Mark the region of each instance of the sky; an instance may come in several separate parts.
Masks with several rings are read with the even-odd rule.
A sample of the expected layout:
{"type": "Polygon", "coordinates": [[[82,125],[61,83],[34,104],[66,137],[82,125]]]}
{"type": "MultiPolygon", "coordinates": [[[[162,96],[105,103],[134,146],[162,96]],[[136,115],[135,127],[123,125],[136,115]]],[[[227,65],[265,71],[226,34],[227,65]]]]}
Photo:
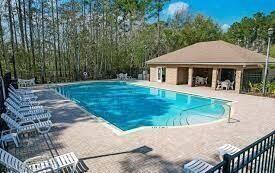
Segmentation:
{"type": "Polygon", "coordinates": [[[169,17],[167,16],[172,16],[176,11],[182,9],[191,12],[191,14],[195,14],[199,13],[211,17],[215,21],[222,26],[223,30],[225,30],[233,23],[239,21],[244,17],[247,16],[251,17],[254,13],[258,12],[262,12],[266,14],[270,13],[271,11],[275,11],[275,0],[170,0],[170,2],[165,5],[162,14],[163,20],[169,17]]]}

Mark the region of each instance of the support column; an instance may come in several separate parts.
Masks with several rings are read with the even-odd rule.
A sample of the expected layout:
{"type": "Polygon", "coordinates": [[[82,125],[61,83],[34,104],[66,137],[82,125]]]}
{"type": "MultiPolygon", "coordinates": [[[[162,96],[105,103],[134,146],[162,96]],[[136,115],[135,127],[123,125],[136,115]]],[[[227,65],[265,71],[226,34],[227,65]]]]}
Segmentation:
{"type": "Polygon", "coordinates": [[[194,71],[193,67],[189,67],[188,72],[188,86],[192,87],[193,81],[193,69],[194,71]]]}
{"type": "Polygon", "coordinates": [[[213,68],[212,73],[212,80],[211,87],[212,89],[216,89],[218,74],[218,69],[217,68],[213,68]]]}
{"type": "Polygon", "coordinates": [[[235,90],[238,94],[239,92],[240,94],[242,83],[243,69],[244,68],[239,68],[236,70],[235,85],[235,90]]]}

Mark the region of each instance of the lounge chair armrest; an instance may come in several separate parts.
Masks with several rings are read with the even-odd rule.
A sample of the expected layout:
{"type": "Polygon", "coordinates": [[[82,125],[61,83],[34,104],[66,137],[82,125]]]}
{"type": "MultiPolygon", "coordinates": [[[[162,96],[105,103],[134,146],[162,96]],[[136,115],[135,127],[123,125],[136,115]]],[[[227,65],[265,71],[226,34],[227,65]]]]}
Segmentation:
{"type": "Polygon", "coordinates": [[[45,134],[49,132],[52,126],[51,124],[51,126],[47,126],[43,127],[44,129],[44,131],[41,127],[41,129],[35,125],[37,131],[41,134],[45,134]]]}
{"type": "Polygon", "coordinates": [[[52,173],[54,173],[54,169],[51,167],[46,167],[40,170],[34,171],[32,172],[34,173],[38,173],[43,172],[50,169],[52,173]]]}
{"type": "Polygon", "coordinates": [[[28,165],[35,163],[41,162],[49,159],[49,157],[41,156],[35,156],[37,157],[33,157],[25,160],[24,163],[28,165]]]}
{"type": "MultiPolygon", "coordinates": [[[[37,163],[42,162],[49,159],[50,158],[43,156],[45,157],[41,156],[37,156],[37,157],[30,158],[24,161],[25,164],[28,165],[34,164],[37,163]]],[[[34,171],[32,172],[37,173],[42,172],[46,170],[49,170],[50,168],[51,172],[54,172],[54,169],[52,167],[48,166],[49,167],[45,167],[45,168],[34,171]]]]}
{"type": "Polygon", "coordinates": [[[1,132],[1,136],[8,134],[15,133],[17,132],[17,130],[13,128],[8,130],[4,130],[1,132]]]}
{"type": "Polygon", "coordinates": [[[32,120],[28,120],[30,121],[25,121],[19,122],[20,125],[29,124],[35,124],[33,125],[37,124],[32,120]]]}

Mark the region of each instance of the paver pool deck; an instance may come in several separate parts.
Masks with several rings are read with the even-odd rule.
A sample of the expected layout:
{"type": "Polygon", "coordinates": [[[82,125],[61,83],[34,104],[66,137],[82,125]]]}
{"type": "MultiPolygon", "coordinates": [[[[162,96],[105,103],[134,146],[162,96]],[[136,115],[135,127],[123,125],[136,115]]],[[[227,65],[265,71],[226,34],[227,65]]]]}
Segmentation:
{"type": "Polygon", "coordinates": [[[217,148],[227,143],[232,144],[241,148],[246,146],[263,136],[274,130],[275,124],[275,99],[247,95],[224,91],[215,91],[209,88],[203,87],[196,87],[180,86],[159,83],[155,83],[144,81],[136,81],[134,83],[146,86],[150,86],[182,92],[223,99],[234,101],[232,104],[232,122],[227,124],[227,120],[217,122],[198,126],[187,126],[180,128],[152,128],[139,130],[131,133],[120,135],[115,133],[101,121],[95,118],[91,118],[88,114],[83,111],[74,103],[69,100],[65,99],[50,89],[43,87],[39,87],[36,92],[42,104],[51,111],[54,127],[51,133],[52,140],[57,149],[60,154],[73,151],[89,168],[89,172],[103,173],[138,172],[182,172],[184,163],[196,158],[201,158],[210,163],[218,163],[217,148]]]}

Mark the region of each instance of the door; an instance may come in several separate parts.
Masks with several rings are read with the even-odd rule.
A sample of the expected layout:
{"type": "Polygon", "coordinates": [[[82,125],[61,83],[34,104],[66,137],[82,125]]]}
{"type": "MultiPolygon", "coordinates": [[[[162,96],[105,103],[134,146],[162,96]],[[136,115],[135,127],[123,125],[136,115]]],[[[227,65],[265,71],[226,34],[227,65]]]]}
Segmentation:
{"type": "Polygon", "coordinates": [[[157,80],[158,82],[162,82],[162,67],[158,67],[157,70],[157,80]]]}
{"type": "Polygon", "coordinates": [[[160,82],[165,82],[166,72],[166,68],[164,67],[158,67],[157,70],[157,81],[160,82]]]}

